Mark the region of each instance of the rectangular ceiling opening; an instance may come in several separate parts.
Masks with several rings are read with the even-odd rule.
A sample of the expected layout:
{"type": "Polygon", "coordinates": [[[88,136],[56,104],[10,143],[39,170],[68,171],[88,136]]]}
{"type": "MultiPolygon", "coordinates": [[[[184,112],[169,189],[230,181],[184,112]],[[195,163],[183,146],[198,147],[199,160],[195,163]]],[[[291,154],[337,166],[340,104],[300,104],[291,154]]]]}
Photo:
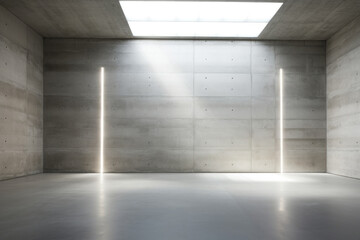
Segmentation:
{"type": "Polygon", "coordinates": [[[208,2],[186,1],[119,1],[128,22],[133,35],[136,37],[238,37],[257,38],[282,5],[282,2],[208,2]]]}

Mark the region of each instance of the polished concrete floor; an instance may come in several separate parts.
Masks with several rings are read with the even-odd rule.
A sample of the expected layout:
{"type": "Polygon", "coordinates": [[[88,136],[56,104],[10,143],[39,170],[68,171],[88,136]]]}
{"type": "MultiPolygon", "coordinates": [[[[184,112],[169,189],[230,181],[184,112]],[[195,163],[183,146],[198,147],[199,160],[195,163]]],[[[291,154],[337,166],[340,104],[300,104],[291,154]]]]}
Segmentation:
{"type": "Polygon", "coordinates": [[[360,239],[360,181],[328,174],[152,174],[106,174],[102,177],[96,174],[42,174],[0,182],[0,240],[32,239],[63,240],[69,239],[80,240],[109,240],[116,239],[133,240],[259,240],[279,240],[360,239]]]}

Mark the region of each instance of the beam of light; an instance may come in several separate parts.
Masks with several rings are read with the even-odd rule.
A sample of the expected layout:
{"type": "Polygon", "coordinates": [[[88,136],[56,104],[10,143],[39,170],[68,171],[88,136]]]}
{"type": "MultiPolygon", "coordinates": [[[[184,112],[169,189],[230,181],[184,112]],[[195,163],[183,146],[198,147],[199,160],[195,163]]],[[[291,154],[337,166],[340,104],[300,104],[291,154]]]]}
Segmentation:
{"type": "Polygon", "coordinates": [[[283,146],[283,70],[284,69],[280,68],[279,76],[279,80],[280,84],[279,83],[280,97],[280,135],[280,173],[283,173],[284,171],[284,165],[283,146]]]}
{"type": "Polygon", "coordinates": [[[100,167],[99,171],[102,175],[104,171],[103,167],[104,163],[104,67],[101,67],[100,72],[100,167]]]}
{"type": "Polygon", "coordinates": [[[192,88],[192,81],[191,84],[191,88],[187,83],[186,76],[182,74],[172,74],[180,72],[178,66],[170,56],[173,54],[166,48],[169,46],[158,44],[147,44],[141,43],[137,44],[137,48],[141,54],[142,57],[151,68],[153,77],[149,81],[154,88],[162,88],[161,93],[162,96],[192,96],[193,92],[192,88]],[[155,74],[164,72],[165,67],[167,73],[163,74],[155,74]]]}

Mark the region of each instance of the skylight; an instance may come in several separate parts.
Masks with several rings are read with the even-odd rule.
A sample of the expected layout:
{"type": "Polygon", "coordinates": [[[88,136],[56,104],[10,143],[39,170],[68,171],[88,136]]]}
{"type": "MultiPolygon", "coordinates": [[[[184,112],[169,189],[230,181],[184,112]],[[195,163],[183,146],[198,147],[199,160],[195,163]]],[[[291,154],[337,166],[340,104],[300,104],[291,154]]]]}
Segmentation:
{"type": "Polygon", "coordinates": [[[130,27],[133,35],[139,37],[258,37],[263,30],[282,5],[280,2],[206,2],[184,1],[119,1],[130,27]]]}

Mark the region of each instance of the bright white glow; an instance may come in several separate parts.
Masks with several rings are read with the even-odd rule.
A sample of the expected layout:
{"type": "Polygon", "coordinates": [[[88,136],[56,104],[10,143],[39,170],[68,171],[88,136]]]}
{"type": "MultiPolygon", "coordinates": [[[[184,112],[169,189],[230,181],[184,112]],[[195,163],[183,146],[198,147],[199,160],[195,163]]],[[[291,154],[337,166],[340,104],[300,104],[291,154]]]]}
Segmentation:
{"type": "Polygon", "coordinates": [[[184,1],[120,1],[121,6],[126,16],[127,20],[132,21],[144,21],[189,22],[221,22],[225,21],[230,22],[266,22],[270,20],[281,6],[283,3],[265,2],[206,2],[184,1]]]}
{"type": "Polygon", "coordinates": [[[236,22],[129,22],[130,27],[134,36],[152,36],[159,37],[163,36],[168,37],[174,36],[187,37],[205,37],[209,36],[216,37],[257,37],[262,31],[266,25],[266,23],[258,23],[236,22]]]}
{"type": "Polygon", "coordinates": [[[100,101],[101,106],[100,107],[100,174],[103,174],[104,156],[104,67],[101,67],[100,76],[100,98],[101,98],[100,101]]]}
{"type": "Polygon", "coordinates": [[[280,82],[279,86],[280,90],[280,173],[283,173],[284,171],[284,167],[283,150],[283,70],[281,67],[279,74],[279,78],[280,82]]]}
{"type": "Polygon", "coordinates": [[[198,36],[203,37],[207,36],[216,37],[257,37],[276,13],[283,3],[279,2],[205,2],[183,1],[119,1],[134,36],[183,36],[187,37],[192,36],[198,36]]]}

